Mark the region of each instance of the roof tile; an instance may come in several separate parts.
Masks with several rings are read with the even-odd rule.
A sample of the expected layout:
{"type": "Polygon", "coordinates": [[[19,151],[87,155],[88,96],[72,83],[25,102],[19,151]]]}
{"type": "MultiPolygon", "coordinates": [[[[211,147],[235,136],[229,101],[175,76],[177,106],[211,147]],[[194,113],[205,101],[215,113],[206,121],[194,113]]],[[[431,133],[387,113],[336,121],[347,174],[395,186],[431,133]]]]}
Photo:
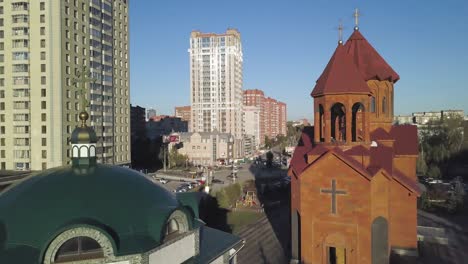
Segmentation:
{"type": "Polygon", "coordinates": [[[370,93],[370,90],[356,66],[353,62],[351,57],[346,52],[344,46],[339,44],[325,69],[317,81],[315,86],[311,94],[312,97],[328,94],[353,93],[370,93]]]}
{"type": "Polygon", "coordinates": [[[355,30],[348,40],[345,45],[347,52],[352,58],[355,64],[365,80],[366,81],[376,79],[381,81],[384,80],[388,80],[394,82],[394,83],[398,81],[400,77],[363,36],[358,30],[355,30]]]}

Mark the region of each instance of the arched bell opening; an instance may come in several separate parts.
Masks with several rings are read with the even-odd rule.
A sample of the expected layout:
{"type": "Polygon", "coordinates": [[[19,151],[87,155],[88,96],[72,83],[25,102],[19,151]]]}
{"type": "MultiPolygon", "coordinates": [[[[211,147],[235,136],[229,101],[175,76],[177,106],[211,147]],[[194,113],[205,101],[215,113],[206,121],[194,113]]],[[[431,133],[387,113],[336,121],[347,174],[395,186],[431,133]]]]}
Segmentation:
{"type": "Polygon", "coordinates": [[[344,142],[346,139],[346,111],[345,106],[341,103],[336,103],[330,108],[331,114],[331,138],[332,142],[344,142]]]}
{"type": "Polygon", "coordinates": [[[322,105],[319,105],[319,136],[320,142],[324,142],[325,138],[324,136],[325,134],[325,126],[324,113],[324,109],[322,105]]]}
{"type": "Polygon", "coordinates": [[[359,103],[355,103],[352,107],[352,130],[351,128],[352,136],[352,142],[360,142],[364,141],[365,137],[365,118],[364,114],[365,110],[364,106],[362,103],[358,102],[359,103]]]}

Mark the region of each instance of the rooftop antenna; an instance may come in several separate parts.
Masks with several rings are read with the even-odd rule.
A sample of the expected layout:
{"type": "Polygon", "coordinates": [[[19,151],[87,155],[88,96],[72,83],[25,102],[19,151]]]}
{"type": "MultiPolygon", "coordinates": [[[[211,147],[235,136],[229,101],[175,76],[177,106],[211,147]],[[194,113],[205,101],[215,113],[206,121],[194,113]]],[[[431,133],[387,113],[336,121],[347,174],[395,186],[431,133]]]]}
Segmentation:
{"type": "Polygon", "coordinates": [[[354,12],[353,16],[355,20],[355,25],[354,30],[357,30],[355,31],[359,30],[359,26],[358,28],[360,14],[358,8],[355,8],[355,12],[354,12]]]}

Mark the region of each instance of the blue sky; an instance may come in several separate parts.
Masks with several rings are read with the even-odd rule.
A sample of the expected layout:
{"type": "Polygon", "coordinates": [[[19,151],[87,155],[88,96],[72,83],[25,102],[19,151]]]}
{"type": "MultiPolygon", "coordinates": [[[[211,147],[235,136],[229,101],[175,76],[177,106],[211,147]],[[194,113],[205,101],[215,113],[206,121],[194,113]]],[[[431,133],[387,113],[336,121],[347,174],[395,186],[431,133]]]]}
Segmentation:
{"type": "Polygon", "coordinates": [[[432,0],[418,1],[398,0],[390,1],[274,0],[239,0],[233,1],[211,0],[194,1],[190,0],[150,1],[134,1],[130,1],[130,40],[131,104],[157,108],[158,114],[173,114],[174,106],[189,105],[189,61],[188,52],[190,32],[195,29],[204,32],[222,33],[229,27],[237,28],[241,33],[244,57],[244,89],[262,89],[267,95],[287,103],[289,119],[307,118],[312,119],[313,102],[310,93],[336,47],[338,33],[336,29],[341,18],[344,25],[344,40],[352,33],[354,23],[352,14],[355,7],[359,8],[362,15],[360,19],[360,31],[377,50],[399,74],[401,78],[395,88],[395,114],[408,114],[412,112],[448,109],[463,109],[468,115],[468,0],[432,0]]]}

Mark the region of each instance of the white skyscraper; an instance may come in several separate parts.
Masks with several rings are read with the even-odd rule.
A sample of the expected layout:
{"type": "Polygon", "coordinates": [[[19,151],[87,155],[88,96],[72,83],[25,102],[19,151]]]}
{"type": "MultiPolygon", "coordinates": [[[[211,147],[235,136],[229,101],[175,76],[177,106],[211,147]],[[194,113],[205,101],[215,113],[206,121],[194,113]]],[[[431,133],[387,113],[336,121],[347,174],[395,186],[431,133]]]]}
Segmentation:
{"type": "Polygon", "coordinates": [[[228,29],[224,34],[202,33],[198,31],[192,31],[190,41],[190,66],[191,88],[190,93],[192,121],[189,129],[192,132],[206,132],[217,131],[223,133],[229,133],[233,135],[235,140],[235,156],[240,156],[242,152],[243,125],[242,118],[243,96],[243,79],[242,72],[243,58],[240,34],[236,29],[228,29]]]}

